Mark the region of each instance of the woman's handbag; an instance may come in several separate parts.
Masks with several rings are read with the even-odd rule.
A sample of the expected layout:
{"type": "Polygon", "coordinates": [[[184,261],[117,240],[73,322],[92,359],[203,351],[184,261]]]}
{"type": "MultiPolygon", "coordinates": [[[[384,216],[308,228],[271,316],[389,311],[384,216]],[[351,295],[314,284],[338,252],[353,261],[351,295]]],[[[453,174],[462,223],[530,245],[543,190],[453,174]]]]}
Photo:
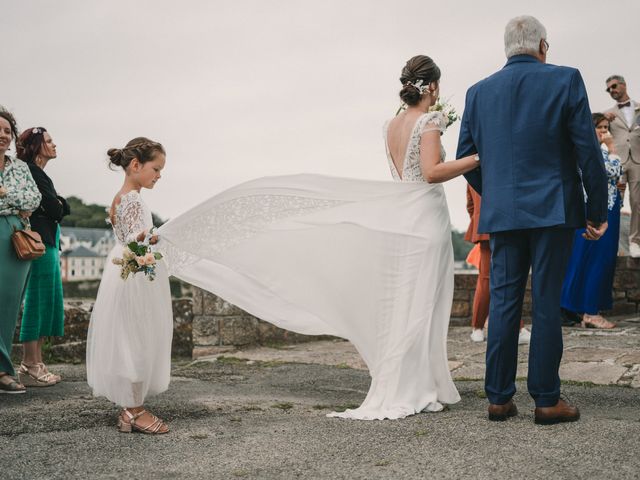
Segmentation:
{"type": "Polygon", "coordinates": [[[10,236],[18,259],[27,261],[38,258],[45,254],[46,248],[39,234],[31,229],[28,219],[22,219],[25,229],[21,230],[14,227],[14,233],[10,236]]]}

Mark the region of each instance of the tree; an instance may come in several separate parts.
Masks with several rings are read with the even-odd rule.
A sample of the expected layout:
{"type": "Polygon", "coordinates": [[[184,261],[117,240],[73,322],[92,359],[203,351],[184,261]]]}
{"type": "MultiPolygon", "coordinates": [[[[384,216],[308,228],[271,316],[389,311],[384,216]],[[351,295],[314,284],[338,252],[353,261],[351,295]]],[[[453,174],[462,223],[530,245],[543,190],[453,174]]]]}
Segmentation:
{"type": "MultiPolygon", "coordinates": [[[[109,228],[106,220],[108,216],[107,207],[103,205],[95,204],[85,204],[79,197],[71,196],[66,199],[69,204],[72,213],[62,219],[61,226],[95,228],[109,228]]],[[[152,214],[154,226],[160,226],[165,222],[158,215],[152,214]]]]}
{"type": "Polygon", "coordinates": [[[454,261],[460,261],[465,260],[469,252],[473,248],[473,244],[464,240],[464,233],[452,229],[452,241],[454,253],[454,261]]]}

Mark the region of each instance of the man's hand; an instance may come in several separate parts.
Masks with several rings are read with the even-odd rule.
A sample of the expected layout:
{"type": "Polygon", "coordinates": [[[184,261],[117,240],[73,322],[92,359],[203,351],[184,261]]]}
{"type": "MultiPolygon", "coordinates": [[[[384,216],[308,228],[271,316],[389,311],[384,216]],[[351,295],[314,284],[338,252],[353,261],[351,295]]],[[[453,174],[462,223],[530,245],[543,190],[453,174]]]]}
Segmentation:
{"type": "Polygon", "coordinates": [[[613,121],[614,120],[616,116],[615,113],[611,112],[608,112],[604,114],[604,115],[609,122],[613,121]]]}
{"type": "Polygon", "coordinates": [[[600,224],[587,220],[587,226],[585,232],[581,235],[587,240],[593,240],[591,241],[599,240],[603,236],[606,231],[608,227],[608,223],[606,221],[600,224]]]}

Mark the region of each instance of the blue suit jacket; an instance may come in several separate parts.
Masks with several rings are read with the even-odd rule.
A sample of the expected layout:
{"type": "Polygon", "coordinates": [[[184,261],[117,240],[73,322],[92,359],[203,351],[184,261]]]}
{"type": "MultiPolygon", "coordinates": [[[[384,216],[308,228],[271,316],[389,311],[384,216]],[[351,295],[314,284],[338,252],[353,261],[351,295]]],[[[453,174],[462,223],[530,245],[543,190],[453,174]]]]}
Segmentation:
{"type": "Polygon", "coordinates": [[[466,178],[473,188],[483,196],[478,231],[484,233],[555,226],[578,228],[585,226],[585,205],[582,184],[587,194],[586,219],[599,223],[607,220],[607,183],[602,154],[596,137],[583,81],[577,69],[546,64],[529,55],[518,55],[510,58],[503,69],[472,86],[467,93],[456,158],[478,153],[480,157],[480,167],[466,174],[466,178]]]}

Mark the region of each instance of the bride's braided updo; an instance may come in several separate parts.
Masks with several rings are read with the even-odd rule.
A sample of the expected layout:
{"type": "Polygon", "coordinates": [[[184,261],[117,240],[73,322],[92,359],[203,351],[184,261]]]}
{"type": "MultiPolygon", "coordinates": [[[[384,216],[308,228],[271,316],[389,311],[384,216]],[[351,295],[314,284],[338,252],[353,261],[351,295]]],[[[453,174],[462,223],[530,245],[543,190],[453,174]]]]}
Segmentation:
{"type": "Polygon", "coordinates": [[[400,81],[403,85],[402,90],[398,93],[401,99],[407,106],[413,106],[418,104],[424,92],[416,84],[426,87],[432,82],[436,82],[440,80],[441,73],[439,68],[430,57],[423,55],[417,55],[408,60],[401,73],[400,81]]]}
{"type": "Polygon", "coordinates": [[[136,137],[128,142],[125,147],[121,149],[117,148],[112,148],[107,151],[107,155],[109,156],[110,166],[119,166],[126,170],[130,163],[135,157],[142,164],[153,160],[158,153],[166,154],[164,147],[159,143],[151,140],[145,137],[136,137]]]}

